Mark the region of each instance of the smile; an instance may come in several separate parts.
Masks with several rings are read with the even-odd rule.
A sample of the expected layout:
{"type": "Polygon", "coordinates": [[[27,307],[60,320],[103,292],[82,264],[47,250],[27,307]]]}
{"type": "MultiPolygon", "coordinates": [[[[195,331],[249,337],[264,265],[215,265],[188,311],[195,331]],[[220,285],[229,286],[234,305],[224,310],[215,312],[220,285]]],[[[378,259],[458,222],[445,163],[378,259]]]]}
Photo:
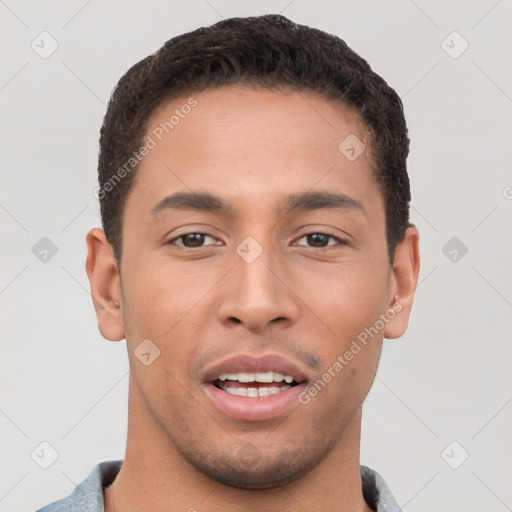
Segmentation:
{"type": "Polygon", "coordinates": [[[297,384],[292,376],[283,374],[278,372],[268,371],[269,372],[248,373],[244,372],[236,373],[222,373],[214,384],[220,389],[233,395],[254,398],[266,396],[280,393],[289,389],[297,384]]]}
{"type": "Polygon", "coordinates": [[[234,420],[245,421],[263,421],[273,419],[290,412],[292,408],[299,405],[298,396],[307,386],[307,380],[304,373],[296,366],[277,355],[269,355],[261,357],[245,356],[241,355],[230,359],[214,367],[206,373],[202,388],[212,404],[218,411],[234,420]]]}

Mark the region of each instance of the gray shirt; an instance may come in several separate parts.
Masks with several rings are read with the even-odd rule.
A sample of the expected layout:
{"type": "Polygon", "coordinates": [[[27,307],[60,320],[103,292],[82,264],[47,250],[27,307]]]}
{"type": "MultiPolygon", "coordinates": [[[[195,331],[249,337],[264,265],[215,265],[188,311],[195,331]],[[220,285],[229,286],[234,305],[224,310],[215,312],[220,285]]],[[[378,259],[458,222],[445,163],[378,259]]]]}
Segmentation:
{"type": "MultiPolygon", "coordinates": [[[[121,467],[122,460],[103,462],[98,464],[84,481],[77,486],[69,496],[40,509],[36,512],[104,512],[104,503],[103,490],[113,482],[121,467]]],[[[381,476],[376,472],[365,466],[361,466],[362,487],[364,497],[369,506],[377,512],[402,512],[395,500],[389,488],[381,476]]]]}

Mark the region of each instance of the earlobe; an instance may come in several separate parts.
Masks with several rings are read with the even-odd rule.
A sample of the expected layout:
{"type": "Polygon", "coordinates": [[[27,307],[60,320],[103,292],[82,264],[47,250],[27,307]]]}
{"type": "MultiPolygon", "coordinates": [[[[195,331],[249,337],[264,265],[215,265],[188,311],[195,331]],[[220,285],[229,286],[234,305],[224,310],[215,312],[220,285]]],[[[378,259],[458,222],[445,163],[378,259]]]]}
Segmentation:
{"type": "Polygon", "coordinates": [[[391,319],[384,330],[384,338],[394,339],[403,335],[407,329],[415,291],[417,284],[419,273],[420,264],[419,247],[419,233],[415,226],[409,226],[406,231],[403,239],[397,246],[395,252],[395,257],[391,274],[390,288],[395,300],[391,299],[388,311],[391,319]]]}
{"type": "Polygon", "coordinates": [[[120,302],[121,292],[117,262],[114,256],[112,247],[106,238],[104,231],[99,228],[93,228],[87,235],[87,243],[88,251],[86,263],[86,269],[90,284],[94,307],[97,315],[98,327],[103,337],[111,341],[118,341],[125,338],[122,314],[122,306],[120,302]]]}

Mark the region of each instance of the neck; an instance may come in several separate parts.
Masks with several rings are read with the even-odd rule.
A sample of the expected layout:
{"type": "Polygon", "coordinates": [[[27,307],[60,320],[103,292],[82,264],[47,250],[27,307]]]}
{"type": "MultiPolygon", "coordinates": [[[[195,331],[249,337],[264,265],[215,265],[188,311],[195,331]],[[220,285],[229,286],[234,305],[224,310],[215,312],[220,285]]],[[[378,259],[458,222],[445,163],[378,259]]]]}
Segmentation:
{"type": "Polygon", "coordinates": [[[371,512],[363,498],[360,473],[359,455],[361,420],[361,410],[357,412],[345,430],[340,440],[325,459],[300,479],[274,489],[254,490],[234,488],[213,480],[185,460],[162,429],[155,423],[140,402],[131,393],[126,454],[121,469],[114,482],[105,491],[105,512],[130,512],[138,510],[147,510],[172,512],[185,510],[194,511],[206,510],[213,512],[235,509],[241,511],[254,512],[279,510],[285,512],[299,509],[311,512],[329,511],[338,512],[371,512]]]}

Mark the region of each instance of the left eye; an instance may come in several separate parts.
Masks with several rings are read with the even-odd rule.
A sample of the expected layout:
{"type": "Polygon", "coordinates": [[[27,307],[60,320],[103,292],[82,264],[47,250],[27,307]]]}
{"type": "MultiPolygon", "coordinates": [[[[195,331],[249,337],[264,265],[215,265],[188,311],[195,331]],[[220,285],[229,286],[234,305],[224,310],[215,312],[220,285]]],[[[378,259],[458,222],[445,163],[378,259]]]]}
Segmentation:
{"type": "MultiPolygon", "coordinates": [[[[337,237],[324,233],[312,233],[305,235],[298,240],[306,239],[307,244],[311,247],[322,248],[338,243],[343,244],[343,241],[337,237]],[[334,243],[329,243],[331,238],[334,243]]],[[[298,244],[303,246],[303,244],[298,244]]]]}
{"type": "MultiPolygon", "coordinates": [[[[168,242],[171,243],[175,243],[181,239],[181,243],[176,244],[189,248],[201,247],[205,245],[205,239],[209,239],[208,238],[214,241],[214,238],[204,233],[187,233],[189,234],[182,235],[173,239],[168,242]]],[[[212,244],[206,244],[207,246],[212,244]]]]}

